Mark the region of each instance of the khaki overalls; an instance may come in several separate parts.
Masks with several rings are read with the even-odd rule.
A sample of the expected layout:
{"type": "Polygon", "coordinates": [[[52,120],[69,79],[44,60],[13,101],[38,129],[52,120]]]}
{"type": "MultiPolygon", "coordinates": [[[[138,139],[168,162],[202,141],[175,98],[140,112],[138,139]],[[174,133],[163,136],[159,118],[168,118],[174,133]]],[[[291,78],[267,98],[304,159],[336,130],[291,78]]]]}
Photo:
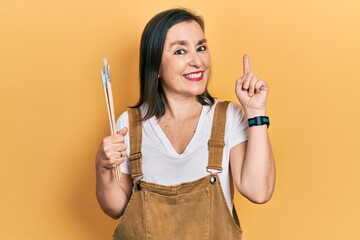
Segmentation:
{"type": "MultiPolygon", "coordinates": [[[[235,209],[232,216],[228,208],[220,183],[218,173],[210,173],[209,175],[194,181],[171,186],[167,186],[146,182],[141,180],[142,174],[141,164],[142,158],[141,152],[142,134],[142,125],[140,119],[141,114],[139,109],[129,109],[130,137],[130,158],[134,188],[132,196],[121,220],[113,235],[114,240],[124,239],[128,240],[141,239],[170,240],[175,240],[192,239],[196,240],[209,239],[220,240],[241,239],[242,233],[235,209]]],[[[224,144],[224,134],[226,119],[226,113],[228,102],[219,102],[216,107],[212,127],[211,138],[208,143],[209,153],[207,170],[214,172],[221,172],[222,155],[224,144]]]]}

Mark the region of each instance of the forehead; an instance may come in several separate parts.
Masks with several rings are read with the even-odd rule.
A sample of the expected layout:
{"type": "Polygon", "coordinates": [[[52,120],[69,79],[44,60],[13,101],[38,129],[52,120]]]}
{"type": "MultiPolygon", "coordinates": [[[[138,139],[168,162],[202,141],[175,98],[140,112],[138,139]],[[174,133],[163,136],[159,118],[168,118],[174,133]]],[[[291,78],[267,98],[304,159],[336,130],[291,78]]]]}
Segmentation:
{"type": "Polygon", "coordinates": [[[168,45],[174,42],[179,41],[185,41],[192,42],[192,41],[196,42],[200,40],[205,38],[204,33],[200,26],[196,21],[192,20],[193,21],[186,21],[178,23],[172,26],[168,31],[166,35],[165,44],[166,45],[168,45]]]}

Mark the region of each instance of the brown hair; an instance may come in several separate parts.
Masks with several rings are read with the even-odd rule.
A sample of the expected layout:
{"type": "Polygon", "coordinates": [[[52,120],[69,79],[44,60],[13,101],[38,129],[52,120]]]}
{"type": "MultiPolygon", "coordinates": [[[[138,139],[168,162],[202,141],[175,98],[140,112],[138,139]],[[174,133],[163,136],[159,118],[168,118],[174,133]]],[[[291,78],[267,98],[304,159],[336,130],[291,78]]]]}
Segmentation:
{"type": "MultiPolygon", "coordinates": [[[[196,21],[204,32],[204,22],[202,17],[197,15],[186,9],[177,8],[175,9],[170,9],[159,13],[152,18],[147,24],[142,34],[140,48],[140,62],[139,66],[140,82],[140,96],[138,101],[134,108],[139,107],[145,103],[147,111],[144,116],[143,120],[146,120],[154,116],[159,117],[163,116],[165,113],[165,107],[167,102],[160,79],[158,77],[162,56],[165,41],[167,32],[172,26],[178,23],[186,21],[196,21]]],[[[202,94],[197,96],[198,101],[203,105],[208,105],[212,106],[214,103],[214,99],[210,94],[207,89],[202,94]]]]}

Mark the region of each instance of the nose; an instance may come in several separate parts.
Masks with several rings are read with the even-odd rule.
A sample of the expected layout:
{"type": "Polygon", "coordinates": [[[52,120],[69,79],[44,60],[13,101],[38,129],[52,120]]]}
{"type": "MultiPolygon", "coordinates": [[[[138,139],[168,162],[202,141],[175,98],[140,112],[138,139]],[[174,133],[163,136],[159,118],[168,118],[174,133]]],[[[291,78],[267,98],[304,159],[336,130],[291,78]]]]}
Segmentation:
{"type": "Polygon", "coordinates": [[[202,62],[202,60],[199,52],[195,51],[190,54],[190,56],[189,65],[194,67],[199,68],[201,66],[202,62]]]}

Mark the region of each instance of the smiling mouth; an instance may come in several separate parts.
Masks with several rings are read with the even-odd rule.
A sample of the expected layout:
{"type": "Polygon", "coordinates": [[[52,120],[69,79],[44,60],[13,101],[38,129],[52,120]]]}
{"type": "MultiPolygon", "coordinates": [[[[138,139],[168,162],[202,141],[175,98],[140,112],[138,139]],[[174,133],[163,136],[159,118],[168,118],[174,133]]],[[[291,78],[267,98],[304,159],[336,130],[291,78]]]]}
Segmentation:
{"type": "Polygon", "coordinates": [[[193,81],[199,81],[203,79],[203,72],[195,72],[191,73],[182,75],[188,80],[193,81]]]}

